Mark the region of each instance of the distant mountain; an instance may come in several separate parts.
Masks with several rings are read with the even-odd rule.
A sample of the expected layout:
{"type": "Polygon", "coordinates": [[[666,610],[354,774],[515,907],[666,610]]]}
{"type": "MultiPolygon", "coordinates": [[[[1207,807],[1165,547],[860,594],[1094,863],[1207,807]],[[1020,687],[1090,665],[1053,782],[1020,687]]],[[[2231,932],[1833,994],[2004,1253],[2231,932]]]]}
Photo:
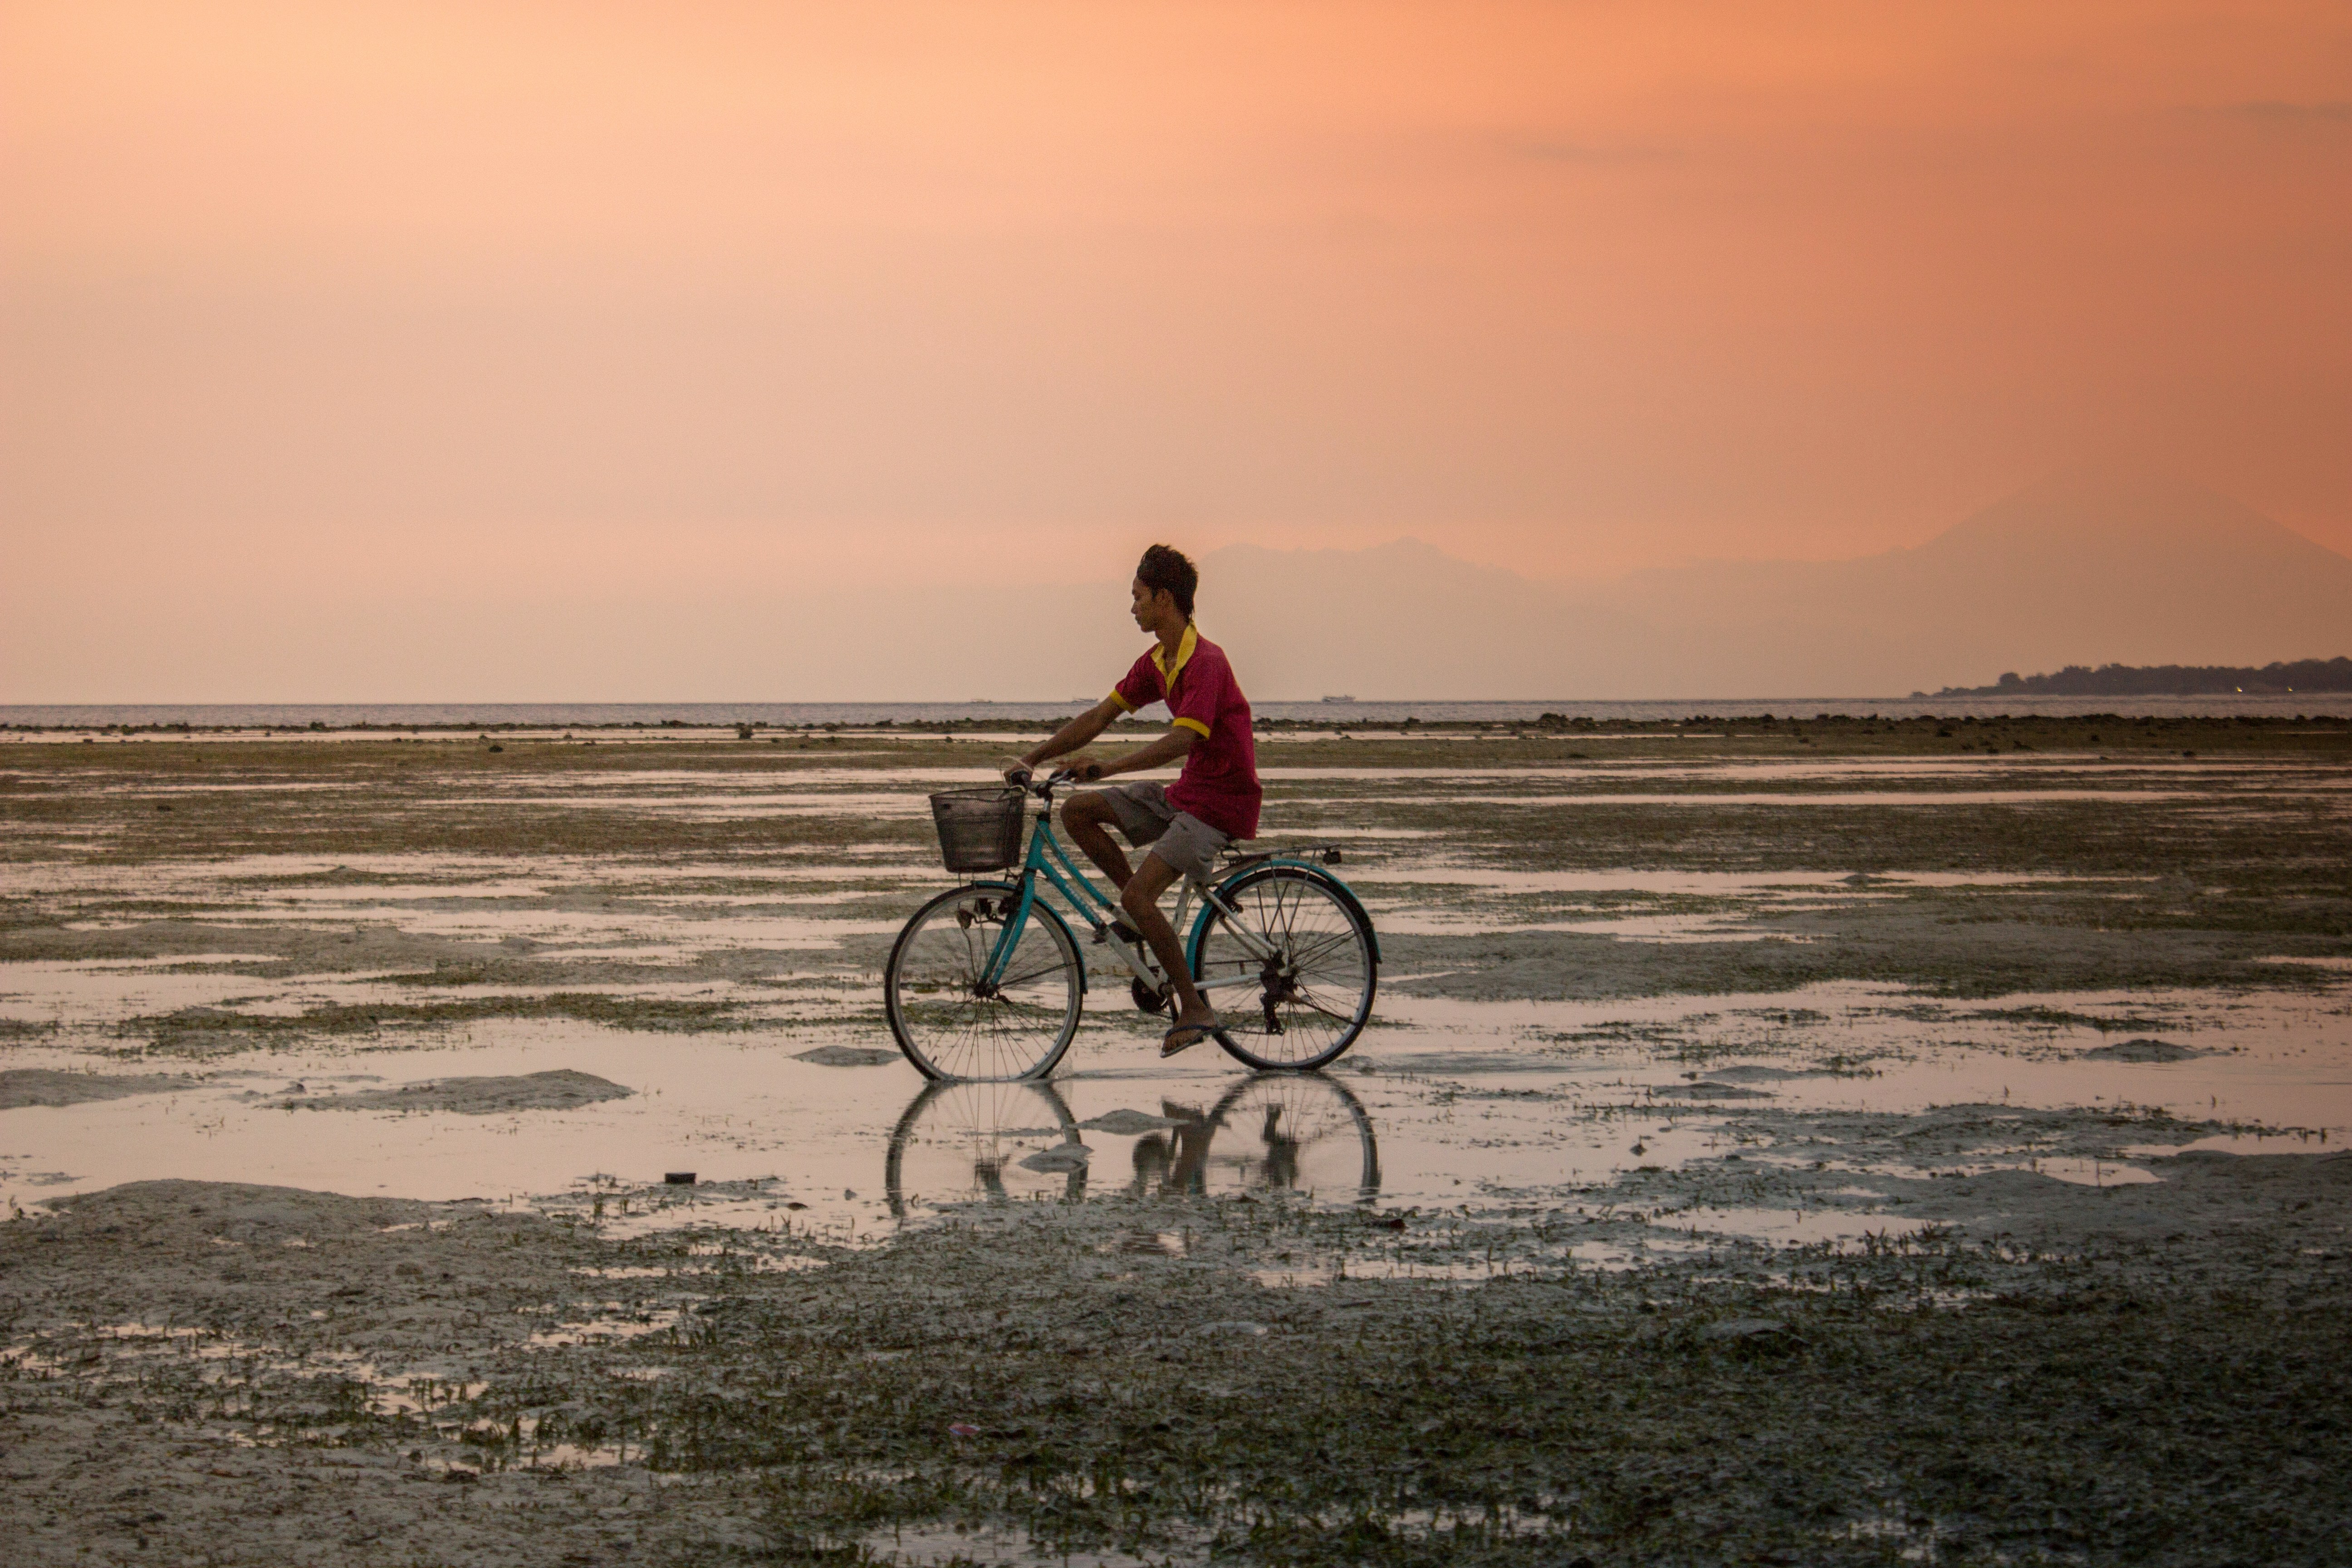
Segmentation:
{"type": "Polygon", "coordinates": [[[1609,605],[1669,632],[1675,646],[1662,668],[1704,676],[1696,689],[1677,680],[1678,694],[1727,689],[1797,694],[1933,689],[1960,672],[2104,662],[2236,664],[2332,655],[2352,646],[2352,562],[2243,506],[2190,485],[2079,469],[2060,475],[1977,513],[1920,546],[1845,562],[1720,563],[1638,574],[1603,595],[1609,605]]]}
{"type": "Polygon", "coordinates": [[[2352,658],[2340,657],[2326,661],[2312,659],[2252,668],[2108,665],[2095,669],[2075,665],[2053,673],[2022,677],[2006,672],[1990,687],[1943,689],[1938,696],[1999,696],[2020,695],[2101,696],[2258,693],[2267,694],[2352,692],[2352,658]]]}
{"type": "Polygon", "coordinates": [[[1638,573],[1616,584],[1568,591],[1454,557],[1436,545],[1409,538],[1365,551],[1285,551],[1234,545],[1202,558],[1202,624],[1229,647],[1252,692],[1291,699],[1337,692],[1401,698],[1464,696],[1597,698],[1888,694],[1938,688],[1964,672],[2120,663],[2242,668],[2352,649],[2352,563],[2246,507],[2187,484],[2088,470],[2065,472],[1972,515],[1921,546],[1838,563],[1717,563],[1638,573]]]}

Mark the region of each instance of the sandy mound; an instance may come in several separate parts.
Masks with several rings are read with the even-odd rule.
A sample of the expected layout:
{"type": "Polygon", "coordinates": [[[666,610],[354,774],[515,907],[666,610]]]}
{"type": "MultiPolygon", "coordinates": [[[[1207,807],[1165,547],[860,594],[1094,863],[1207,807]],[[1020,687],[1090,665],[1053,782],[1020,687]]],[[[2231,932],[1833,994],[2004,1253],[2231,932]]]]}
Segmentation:
{"type": "Polygon", "coordinates": [[[1090,1162],[1091,1149],[1083,1144],[1065,1143],[1033,1153],[1017,1163],[1024,1169],[1044,1173],[1067,1172],[1086,1168],[1090,1162]]]}
{"type": "Polygon", "coordinates": [[[2081,1056],[2087,1059],[2112,1060],[2144,1063],[2172,1062],[2193,1058],[2208,1054],[2201,1050],[2155,1038],[2136,1038],[2116,1044],[2105,1045],[2084,1051],[2081,1056]]]}
{"type": "Polygon", "coordinates": [[[2352,1205],[2352,1153],[2240,1156],[2219,1151],[2190,1150],[2145,1162],[2159,1181],[2101,1187],[2015,1169],[1991,1171],[1963,1179],[1911,1184],[1902,1212],[1906,1217],[1955,1221],[1972,1234],[2024,1236],[2074,1244],[2091,1237],[2140,1241],[2204,1239],[2269,1222],[2272,1216],[2317,1207],[2314,1224],[2328,1224],[2352,1205]]]}
{"type": "Polygon", "coordinates": [[[0,1071],[0,1110],[31,1106],[61,1107],[81,1103],[195,1088],[194,1079],[167,1075],[110,1075],[43,1068],[22,1068],[0,1071]]]}
{"type": "Polygon", "coordinates": [[[452,1207],[408,1200],[354,1197],[288,1187],[166,1180],[127,1184],[99,1192],[54,1200],[49,1205],[81,1225],[125,1227],[150,1234],[182,1230],[237,1242],[270,1242],[290,1237],[316,1238],[415,1224],[449,1215],[452,1207]]]}
{"type": "Polygon", "coordinates": [[[1173,1119],[1127,1109],[1120,1109],[1079,1123],[1081,1130],[1100,1131],[1119,1136],[1134,1135],[1156,1130],[1174,1128],[1181,1124],[1173,1119]]]}
{"type": "Polygon", "coordinates": [[[901,1054],[894,1049],[827,1045],[797,1054],[793,1058],[819,1065],[840,1067],[857,1067],[884,1065],[903,1059],[901,1054]]]}
{"type": "Polygon", "coordinates": [[[1822,1068],[1785,1068],[1759,1065],[1743,1064],[1716,1068],[1706,1074],[1709,1081],[1729,1083],[1777,1082],[1806,1078],[1839,1076],[1831,1070],[1822,1068]]]}
{"type": "Polygon", "coordinates": [[[530,1110],[566,1110],[632,1095],[634,1090],[593,1075],[566,1068],[520,1076],[454,1078],[404,1085],[395,1089],[288,1100],[285,1104],[293,1109],[441,1110],[469,1114],[486,1114],[530,1110]]]}

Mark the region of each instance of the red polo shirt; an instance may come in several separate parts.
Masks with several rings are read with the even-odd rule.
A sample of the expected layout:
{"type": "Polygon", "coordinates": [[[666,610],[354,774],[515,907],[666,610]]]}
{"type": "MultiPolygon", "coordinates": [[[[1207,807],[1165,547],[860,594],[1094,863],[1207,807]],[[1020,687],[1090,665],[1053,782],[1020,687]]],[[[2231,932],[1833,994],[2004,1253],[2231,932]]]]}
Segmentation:
{"type": "Polygon", "coordinates": [[[1255,772],[1252,712],[1221,647],[1201,637],[1189,623],[1172,661],[1156,641],[1110,694],[1129,713],[1153,701],[1166,701],[1174,725],[1194,731],[1201,738],[1186,756],[1179,779],[1167,788],[1167,798],[1173,806],[1240,840],[1255,837],[1263,793],[1255,772]]]}

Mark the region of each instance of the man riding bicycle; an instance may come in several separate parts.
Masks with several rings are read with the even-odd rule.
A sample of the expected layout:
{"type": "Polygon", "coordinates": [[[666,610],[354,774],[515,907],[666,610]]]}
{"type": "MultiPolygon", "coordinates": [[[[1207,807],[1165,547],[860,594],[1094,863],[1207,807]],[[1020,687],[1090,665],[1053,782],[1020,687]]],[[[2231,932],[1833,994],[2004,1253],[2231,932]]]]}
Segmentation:
{"type": "Polygon", "coordinates": [[[1171,785],[1137,782],[1072,795],[1062,807],[1064,828],[1121,891],[1120,905],[1133,929],[1147,941],[1174,988],[1178,1015],[1162,1041],[1161,1055],[1174,1055],[1211,1035],[1218,1019],[1193,983],[1176,931],[1157,906],[1160,897],[1183,875],[1208,880],[1221,851],[1233,841],[1255,837],[1262,795],[1255,770],[1251,710],[1221,648],[1199,636],[1192,619],[1198,572],[1189,559],[1171,547],[1155,544],[1144,553],[1131,585],[1132,615],[1139,627],[1158,638],[1105,699],[1022,757],[1007,777],[1020,777],[1054,757],[1087,780],[1154,769],[1182,759],[1179,778],[1171,785]],[[1153,701],[1166,702],[1172,721],[1164,735],[1108,763],[1077,752],[1116,720],[1153,701]],[[1150,847],[1137,868],[1107,830],[1114,824],[1137,848],[1150,847]]]}

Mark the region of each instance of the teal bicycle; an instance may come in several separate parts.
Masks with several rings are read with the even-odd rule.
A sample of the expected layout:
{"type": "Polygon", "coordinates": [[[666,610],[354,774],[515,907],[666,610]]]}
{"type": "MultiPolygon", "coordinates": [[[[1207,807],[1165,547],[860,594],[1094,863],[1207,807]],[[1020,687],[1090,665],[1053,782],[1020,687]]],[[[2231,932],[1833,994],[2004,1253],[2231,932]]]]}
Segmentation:
{"type": "MultiPolygon", "coordinates": [[[[945,792],[930,796],[948,870],[966,874],[1018,870],[1009,879],[974,880],[935,897],[916,912],[897,938],[884,969],[886,1015],[900,1049],[921,1073],[933,1079],[1034,1079],[1050,1076],[1079,1030],[1089,973],[1072,920],[1129,975],[1131,1001],[1145,1015],[1171,1017],[1171,985],[1144,941],[1125,923],[1116,902],[1082,872],[1053,832],[1053,796],[1076,776],[1060,771],[1039,782],[945,792]]],[[[1231,1056],[1253,1068],[1302,1070],[1326,1066],[1353,1045],[1371,1014],[1380,961],[1377,938],[1360,899],[1325,867],[1340,859],[1338,848],[1320,845],[1302,855],[1230,854],[1211,882],[1187,877],[1175,914],[1193,982],[1221,1016],[1213,1038],[1231,1056]]]]}

